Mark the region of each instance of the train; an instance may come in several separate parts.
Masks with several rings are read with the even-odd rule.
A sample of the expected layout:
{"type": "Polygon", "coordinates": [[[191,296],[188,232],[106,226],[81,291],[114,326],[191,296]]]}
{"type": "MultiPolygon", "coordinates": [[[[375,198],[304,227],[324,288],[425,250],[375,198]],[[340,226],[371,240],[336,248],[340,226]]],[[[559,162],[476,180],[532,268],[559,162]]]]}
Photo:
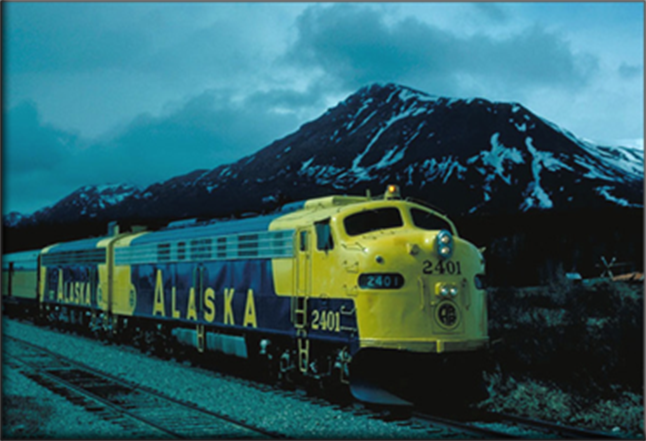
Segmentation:
{"type": "Polygon", "coordinates": [[[104,338],[131,341],[161,352],[173,347],[187,348],[203,357],[226,355],[247,360],[250,365],[283,381],[308,381],[327,387],[346,386],[356,399],[379,405],[405,405],[422,400],[471,402],[483,398],[482,363],[489,344],[483,251],[459,236],[453,221],[429,204],[402,196],[397,185],[389,185],[382,196],[333,195],[289,203],[271,213],[227,220],[184,220],[151,231],[139,226],[122,232],[114,222],[105,236],[54,244],[41,249],[4,255],[2,266],[3,312],[28,314],[39,321],[82,329],[104,338]]]}

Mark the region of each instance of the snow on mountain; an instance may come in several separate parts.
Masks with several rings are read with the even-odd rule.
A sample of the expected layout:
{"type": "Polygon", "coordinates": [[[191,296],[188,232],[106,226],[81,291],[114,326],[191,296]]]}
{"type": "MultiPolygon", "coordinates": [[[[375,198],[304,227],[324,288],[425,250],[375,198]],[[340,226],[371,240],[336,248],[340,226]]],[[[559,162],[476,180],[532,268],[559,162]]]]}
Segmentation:
{"type": "Polygon", "coordinates": [[[570,210],[618,206],[643,207],[644,152],[632,148],[597,146],[534,114],[518,103],[493,102],[479,98],[460,99],[441,97],[393,84],[375,84],[359,90],[315,120],[303,124],[297,131],[238,161],[208,170],[200,170],[153,185],[140,192],[132,188],[84,188],[60,202],[78,216],[98,216],[101,211],[108,217],[173,218],[227,215],[231,213],[274,209],[282,203],[334,193],[360,194],[369,189],[376,195],[389,183],[401,185],[403,195],[427,200],[454,215],[542,210],[570,210]]]}
{"type": "Polygon", "coordinates": [[[138,198],[140,194],[140,190],[132,185],[126,184],[110,184],[96,186],[90,185],[81,187],[55,204],[40,210],[33,214],[32,218],[34,222],[70,222],[85,219],[104,219],[106,212],[118,206],[130,198],[138,198]]]}
{"type": "Polygon", "coordinates": [[[28,217],[18,212],[11,212],[2,217],[3,226],[8,227],[15,227],[23,223],[28,217]]]}

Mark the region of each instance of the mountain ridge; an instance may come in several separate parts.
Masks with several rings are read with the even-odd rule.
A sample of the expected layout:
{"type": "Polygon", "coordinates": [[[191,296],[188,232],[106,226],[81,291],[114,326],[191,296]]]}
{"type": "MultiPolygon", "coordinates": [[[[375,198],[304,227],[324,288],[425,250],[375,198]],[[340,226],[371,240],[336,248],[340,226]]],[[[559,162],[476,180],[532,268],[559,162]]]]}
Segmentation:
{"type": "Polygon", "coordinates": [[[110,204],[89,197],[85,204],[71,203],[79,189],[50,208],[40,210],[30,218],[35,222],[69,221],[86,217],[109,220],[136,218],[179,218],[206,216],[223,216],[236,212],[270,210],[285,202],[336,193],[361,194],[370,188],[374,194],[388,183],[400,184],[403,194],[430,201],[453,215],[485,214],[537,210],[562,210],[614,206],[643,207],[643,151],[622,147],[597,146],[534,114],[519,103],[492,102],[482,98],[458,99],[435,96],[403,86],[387,83],[363,87],[314,120],[306,122],[296,131],[233,163],[195,171],[153,184],[142,190],[123,186],[118,192],[121,196],[110,204]]]}

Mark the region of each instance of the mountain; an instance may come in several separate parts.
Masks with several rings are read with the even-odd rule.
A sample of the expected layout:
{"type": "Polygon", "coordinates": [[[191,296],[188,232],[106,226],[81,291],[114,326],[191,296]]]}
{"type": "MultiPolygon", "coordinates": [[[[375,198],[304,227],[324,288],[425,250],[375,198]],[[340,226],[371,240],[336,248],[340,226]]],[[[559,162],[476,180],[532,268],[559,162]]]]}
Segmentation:
{"type": "Polygon", "coordinates": [[[53,205],[37,211],[30,217],[31,222],[35,224],[54,221],[58,223],[72,223],[84,220],[93,219],[103,219],[106,212],[111,208],[119,205],[129,198],[137,199],[141,193],[139,189],[131,185],[125,184],[108,184],[110,185],[92,186],[83,186],[53,205]]]}
{"type": "Polygon", "coordinates": [[[10,227],[15,227],[20,225],[24,225],[30,221],[30,217],[22,214],[18,212],[11,212],[3,216],[3,225],[10,227]]]}
{"type": "Polygon", "coordinates": [[[369,188],[373,194],[381,193],[389,182],[400,185],[403,194],[428,201],[453,215],[512,213],[549,210],[560,211],[620,206],[643,207],[644,151],[623,147],[597,146],[534,114],[518,103],[491,102],[484,99],[453,99],[435,96],[395,84],[375,85],[361,89],[315,120],[304,124],[297,131],[234,163],[194,172],[152,185],[141,192],[128,187],[116,192],[110,203],[102,192],[85,187],[69,196],[37,217],[39,221],[72,219],[84,216],[106,219],[173,219],[204,216],[223,216],[250,211],[270,210],[287,201],[300,200],[332,193],[362,194],[369,188]]]}

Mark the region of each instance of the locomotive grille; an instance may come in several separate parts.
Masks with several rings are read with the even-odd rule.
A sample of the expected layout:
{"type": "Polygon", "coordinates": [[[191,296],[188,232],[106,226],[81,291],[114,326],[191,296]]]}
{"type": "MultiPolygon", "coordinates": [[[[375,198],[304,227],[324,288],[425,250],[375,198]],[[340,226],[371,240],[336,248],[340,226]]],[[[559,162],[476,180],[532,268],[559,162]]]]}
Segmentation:
{"type": "Polygon", "coordinates": [[[42,264],[45,266],[50,266],[54,265],[78,263],[93,264],[101,264],[106,262],[106,249],[102,248],[95,248],[97,249],[81,250],[75,250],[55,252],[44,254],[42,258],[42,264]]]}
{"type": "Polygon", "coordinates": [[[115,250],[115,264],[120,265],[165,262],[223,260],[258,258],[284,258],[293,257],[293,230],[281,230],[212,237],[195,238],[189,242],[187,254],[185,241],[169,241],[161,243],[133,244],[115,250]]]}

